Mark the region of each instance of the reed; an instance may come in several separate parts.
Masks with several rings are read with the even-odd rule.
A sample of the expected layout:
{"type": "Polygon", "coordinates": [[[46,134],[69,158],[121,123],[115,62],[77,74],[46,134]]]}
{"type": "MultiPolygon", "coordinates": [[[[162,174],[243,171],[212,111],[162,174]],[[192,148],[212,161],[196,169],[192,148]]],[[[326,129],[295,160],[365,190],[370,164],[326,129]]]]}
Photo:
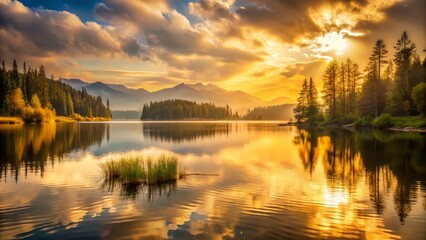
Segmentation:
{"type": "Polygon", "coordinates": [[[185,176],[185,172],[181,169],[176,157],[163,155],[157,159],[153,159],[150,157],[144,158],[141,156],[125,156],[117,160],[110,160],[100,164],[104,177],[106,181],[118,181],[124,184],[146,184],[153,185],[171,182],[175,182],[185,176]]]}

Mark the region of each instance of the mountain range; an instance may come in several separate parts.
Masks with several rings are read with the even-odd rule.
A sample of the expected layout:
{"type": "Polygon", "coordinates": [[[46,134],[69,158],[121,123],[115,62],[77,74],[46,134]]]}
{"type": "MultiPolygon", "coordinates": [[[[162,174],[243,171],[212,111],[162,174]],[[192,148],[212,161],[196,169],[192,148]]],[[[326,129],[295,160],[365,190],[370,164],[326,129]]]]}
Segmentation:
{"type": "Polygon", "coordinates": [[[89,94],[96,96],[100,95],[103,100],[109,99],[111,110],[141,110],[144,104],[154,101],[158,101],[170,99],[181,99],[199,102],[212,102],[219,106],[229,105],[233,109],[242,113],[255,107],[276,105],[293,103],[292,100],[286,97],[280,97],[270,101],[265,101],[242,91],[229,91],[212,84],[201,84],[203,83],[189,84],[182,83],[173,87],[151,92],[143,88],[133,89],[120,84],[108,84],[101,82],[90,83],[79,79],[69,79],[61,78],[60,81],[77,89],[85,88],[89,94]]]}

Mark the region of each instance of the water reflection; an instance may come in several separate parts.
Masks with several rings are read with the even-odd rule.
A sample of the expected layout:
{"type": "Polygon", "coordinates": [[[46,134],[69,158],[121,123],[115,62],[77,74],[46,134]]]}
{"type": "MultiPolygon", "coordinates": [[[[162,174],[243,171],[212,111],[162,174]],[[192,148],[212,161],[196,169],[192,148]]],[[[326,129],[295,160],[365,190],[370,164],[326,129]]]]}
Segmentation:
{"type": "Polygon", "coordinates": [[[166,197],[170,197],[176,190],[177,182],[172,182],[152,185],[148,184],[123,184],[120,182],[112,180],[104,180],[101,184],[101,190],[111,193],[118,191],[120,196],[124,199],[134,200],[141,199],[146,199],[147,201],[152,203],[156,198],[166,197]]]}
{"type": "Polygon", "coordinates": [[[216,136],[224,135],[228,135],[231,130],[232,132],[232,123],[200,123],[178,122],[174,123],[143,123],[143,133],[144,137],[150,140],[160,141],[165,142],[171,142],[175,143],[195,141],[198,139],[212,138],[216,136]]]}
{"type": "Polygon", "coordinates": [[[100,145],[106,135],[109,136],[109,125],[100,123],[98,124],[44,124],[19,126],[9,125],[0,125],[0,141],[3,145],[0,149],[0,179],[5,178],[8,172],[13,175],[17,182],[20,170],[25,172],[25,178],[29,172],[38,173],[43,176],[47,164],[55,165],[55,160],[60,161],[66,154],[76,150],[86,151],[91,145],[100,145]]]}
{"type": "Polygon", "coordinates": [[[201,140],[217,138],[223,136],[227,137],[232,134],[259,133],[269,133],[281,131],[291,131],[291,128],[277,128],[277,123],[245,123],[244,124],[236,122],[143,122],[142,127],[143,135],[146,140],[177,144],[187,142],[195,142],[201,140]]]}
{"type": "Polygon", "coordinates": [[[89,238],[124,239],[320,239],[426,239],[426,188],[424,155],[426,136],[420,134],[377,132],[354,132],[338,130],[306,130],[293,127],[279,127],[274,123],[139,123],[112,123],[103,125],[89,124],[62,126],[25,126],[30,129],[0,129],[1,144],[7,143],[7,147],[0,145],[2,173],[8,175],[0,180],[0,239],[26,238],[37,239],[85,239],[89,238]],[[103,181],[99,163],[124,154],[159,154],[164,153],[176,155],[188,173],[218,173],[220,176],[192,176],[175,184],[158,187],[124,185],[103,181]],[[24,170],[33,163],[39,165],[38,170],[24,170]],[[25,134],[23,147],[19,145],[20,133],[25,134]],[[19,181],[13,181],[19,173],[19,181]],[[43,178],[39,176],[43,167],[43,178]]]}
{"type": "Polygon", "coordinates": [[[417,201],[417,192],[426,181],[426,163],[423,158],[426,151],[426,143],[424,135],[417,133],[398,133],[383,131],[356,132],[337,130],[299,129],[293,141],[298,146],[300,158],[306,171],[312,172],[318,164],[319,158],[326,174],[329,187],[344,186],[350,194],[354,192],[361,177],[365,175],[367,179],[370,195],[370,199],[377,213],[381,215],[386,207],[384,196],[392,191],[395,210],[402,225],[412,209],[412,204],[417,201]]]}

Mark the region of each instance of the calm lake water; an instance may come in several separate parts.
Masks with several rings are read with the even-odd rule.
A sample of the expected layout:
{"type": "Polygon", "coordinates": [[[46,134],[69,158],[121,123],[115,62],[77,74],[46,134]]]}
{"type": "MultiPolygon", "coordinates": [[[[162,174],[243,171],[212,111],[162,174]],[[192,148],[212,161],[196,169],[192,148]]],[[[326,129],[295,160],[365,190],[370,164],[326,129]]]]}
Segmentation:
{"type": "Polygon", "coordinates": [[[172,123],[111,122],[107,123],[79,123],[48,125],[0,126],[0,239],[166,239],[401,239],[426,239],[426,135],[417,133],[401,133],[372,131],[360,132],[332,129],[301,130],[294,127],[278,127],[276,123],[224,122],[188,122],[172,123]],[[159,155],[164,153],[177,156],[188,173],[217,173],[219,176],[189,176],[176,184],[153,187],[126,187],[103,182],[99,164],[107,160],[130,154],[159,155]]]}

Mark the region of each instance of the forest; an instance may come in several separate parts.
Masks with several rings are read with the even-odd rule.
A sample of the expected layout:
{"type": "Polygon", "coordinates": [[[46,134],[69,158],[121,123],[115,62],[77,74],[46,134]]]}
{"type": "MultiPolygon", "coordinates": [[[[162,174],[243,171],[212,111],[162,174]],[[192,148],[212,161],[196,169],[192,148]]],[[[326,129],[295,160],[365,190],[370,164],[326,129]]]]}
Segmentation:
{"type": "Polygon", "coordinates": [[[194,119],[224,120],[227,119],[240,119],[238,112],[233,113],[232,109],[228,106],[224,107],[219,107],[212,103],[198,103],[186,100],[174,99],[175,100],[170,100],[150,102],[149,104],[144,104],[142,113],[141,120],[171,120],[194,119]]]}
{"type": "Polygon", "coordinates": [[[100,117],[109,119],[111,115],[109,108],[109,101],[104,104],[100,96],[95,97],[88,94],[84,88],[81,90],[76,90],[62,82],[54,79],[53,74],[50,79],[45,76],[45,69],[43,65],[38,68],[27,67],[25,61],[23,64],[22,72],[18,72],[18,66],[15,59],[11,68],[7,70],[3,60],[0,72],[0,116],[13,116],[22,118],[27,123],[32,123],[49,122],[54,120],[56,115],[61,116],[67,116],[77,120],[84,118],[100,117]]]}
{"type": "Polygon", "coordinates": [[[415,44],[409,39],[408,34],[404,31],[394,46],[395,52],[393,56],[388,56],[388,50],[383,39],[377,40],[373,48],[366,67],[362,73],[358,64],[353,62],[349,59],[340,63],[335,60],[330,61],[323,76],[324,85],[321,94],[321,104],[315,83],[312,78],[304,80],[294,112],[297,122],[303,122],[311,125],[322,124],[349,124],[353,123],[357,126],[366,127],[390,127],[395,123],[395,119],[407,118],[408,119],[417,117],[422,119],[419,127],[426,127],[424,119],[426,115],[426,57],[422,62],[417,52],[415,44]]]}
{"type": "Polygon", "coordinates": [[[284,104],[280,105],[277,105],[261,107],[256,107],[253,109],[248,110],[246,114],[243,117],[244,120],[288,120],[292,121],[294,104],[284,104]]]}

